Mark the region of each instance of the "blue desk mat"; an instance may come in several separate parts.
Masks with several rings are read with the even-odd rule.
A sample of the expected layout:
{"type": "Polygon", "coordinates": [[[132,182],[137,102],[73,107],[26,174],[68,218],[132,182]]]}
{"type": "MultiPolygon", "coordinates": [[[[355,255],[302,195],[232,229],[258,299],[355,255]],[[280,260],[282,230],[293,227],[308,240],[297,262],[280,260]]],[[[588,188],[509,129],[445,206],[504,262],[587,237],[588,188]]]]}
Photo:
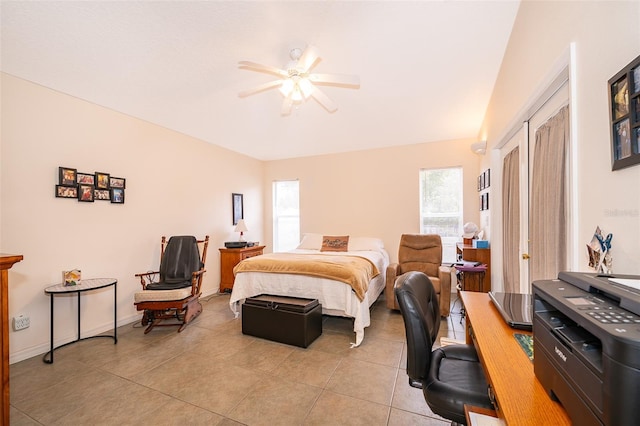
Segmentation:
{"type": "Polygon", "coordinates": [[[514,337],[530,360],[533,361],[534,357],[533,348],[533,338],[531,335],[527,335],[518,333],[514,333],[514,337]]]}

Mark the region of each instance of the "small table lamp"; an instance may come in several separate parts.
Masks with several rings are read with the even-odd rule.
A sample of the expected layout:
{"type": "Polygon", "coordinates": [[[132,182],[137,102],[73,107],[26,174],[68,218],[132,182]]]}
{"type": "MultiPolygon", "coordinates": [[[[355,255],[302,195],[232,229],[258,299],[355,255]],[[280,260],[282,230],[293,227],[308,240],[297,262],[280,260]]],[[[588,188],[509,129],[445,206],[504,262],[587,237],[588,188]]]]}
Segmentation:
{"type": "Polygon", "coordinates": [[[243,237],[243,233],[248,231],[248,230],[245,223],[243,219],[239,219],[236,226],[234,230],[234,232],[240,232],[239,242],[240,241],[244,241],[243,237]]]}

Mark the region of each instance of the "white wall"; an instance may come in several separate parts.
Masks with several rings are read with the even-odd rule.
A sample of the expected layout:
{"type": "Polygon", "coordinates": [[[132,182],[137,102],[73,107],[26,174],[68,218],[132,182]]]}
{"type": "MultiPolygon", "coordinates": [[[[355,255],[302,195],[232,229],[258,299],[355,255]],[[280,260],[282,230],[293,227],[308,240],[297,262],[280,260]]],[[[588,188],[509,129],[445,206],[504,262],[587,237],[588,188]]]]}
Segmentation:
{"type": "MultiPolygon", "coordinates": [[[[590,241],[596,226],[614,234],[612,243],[613,269],[615,273],[640,274],[640,165],[615,172],[611,172],[611,163],[607,81],[615,74],[640,54],[640,1],[621,2],[544,2],[522,1],[480,136],[488,140],[489,149],[495,147],[515,116],[530,100],[571,44],[575,43],[574,93],[575,100],[571,113],[576,124],[572,131],[575,142],[575,186],[571,189],[576,202],[569,220],[576,233],[570,242],[574,255],[571,270],[589,271],[585,245],[590,241]]],[[[484,157],[481,167],[488,168],[491,155],[484,157]]],[[[502,271],[492,270],[493,278],[498,278],[502,271]]]]}
{"type": "MultiPolygon", "coordinates": [[[[211,239],[203,287],[204,294],[217,292],[219,284],[219,249],[228,239],[237,239],[232,226],[231,192],[243,193],[245,218],[249,229],[247,239],[263,240],[262,162],[8,75],[2,73],[1,193],[0,252],[24,255],[24,260],[10,269],[9,316],[25,314],[31,317],[31,328],[16,332],[10,331],[11,363],[46,351],[49,344],[49,297],[42,292],[46,286],[60,282],[62,269],[81,268],[84,277],[114,277],[118,279],[118,319],[120,324],[131,322],[139,316],[133,305],[133,295],[140,287],[133,274],[158,269],[160,239],[162,235],[210,235],[211,239]],[[106,172],[126,179],[126,197],[123,205],[100,201],[85,203],[54,197],[54,186],[58,181],[58,166],[76,168],[82,172],[106,172]]],[[[82,296],[82,335],[110,329],[113,325],[113,294],[110,289],[82,296]]],[[[75,339],[75,298],[57,297],[55,301],[55,331],[57,344],[75,339]]]]}
{"type": "Polygon", "coordinates": [[[301,232],[377,237],[382,238],[392,260],[397,260],[398,244],[402,233],[419,233],[419,169],[463,166],[464,204],[464,220],[478,223],[479,218],[477,184],[478,167],[480,158],[469,149],[473,140],[453,140],[339,154],[299,158],[267,162],[265,169],[264,191],[265,195],[265,231],[267,245],[271,247],[272,219],[270,206],[272,181],[300,179],[300,196],[301,232]]]}

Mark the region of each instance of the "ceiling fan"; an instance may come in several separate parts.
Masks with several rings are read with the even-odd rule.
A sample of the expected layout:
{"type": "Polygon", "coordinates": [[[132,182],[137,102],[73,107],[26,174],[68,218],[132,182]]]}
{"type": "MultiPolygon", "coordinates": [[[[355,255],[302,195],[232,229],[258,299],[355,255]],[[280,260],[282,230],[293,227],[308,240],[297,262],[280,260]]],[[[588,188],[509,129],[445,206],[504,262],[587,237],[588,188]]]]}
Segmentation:
{"type": "Polygon", "coordinates": [[[291,61],[283,68],[279,68],[248,61],[239,61],[239,69],[262,72],[274,75],[281,78],[260,85],[251,89],[240,92],[239,96],[244,97],[273,88],[278,87],[284,98],[281,110],[282,115],[290,114],[293,104],[301,103],[312,97],[330,113],[337,111],[337,105],[315,85],[325,85],[356,89],[360,87],[359,76],[332,74],[310,73],[311,69],[317,64],[320,58],[318,50],[310,45],[303,51],[295,47],[290,52],[291,61]]]}

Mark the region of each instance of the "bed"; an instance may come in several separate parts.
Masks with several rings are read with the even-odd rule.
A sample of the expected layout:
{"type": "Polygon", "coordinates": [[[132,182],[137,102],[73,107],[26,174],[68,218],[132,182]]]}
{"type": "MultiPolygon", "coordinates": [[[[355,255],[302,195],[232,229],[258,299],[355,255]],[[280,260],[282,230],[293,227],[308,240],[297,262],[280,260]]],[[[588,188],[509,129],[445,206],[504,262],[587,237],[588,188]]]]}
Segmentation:
{"type": "Polygon", "coordinates": [[[370,306],[374,303],[385,288],[385,270],[389,263],[389,257],[381,240],[377,238],[340,236],[330,237],[319,234],[305,234],[299,246],[294,250],[284,253],[273,253],[244,260],[234,267],[235,280],[229,303],[232,310],[237,318],[240,306],[244,299],[262,294],[268,294],[317,299],[322,305],[323,314],[353,318],[354,322],[355,341],[351,347],[359,346],[364,338],[364,329],[370,325],[370,306]],[[358,278],[341,277],[331,278],[325,273],[292,272],[279,266],[273,270],[266,272],[257,267],[255,262],[279,261],[285,263],[283,258],[296,259],[307,258],[315,263],[332,264],[336,262],[354,264],[358,262],[364,269],[368,263],[371,267],[366,276],[364,270],[357,270],[355,274],[358,278]],[[366,281],[364,288],[353,287],[346,281],[366,281]]]}

